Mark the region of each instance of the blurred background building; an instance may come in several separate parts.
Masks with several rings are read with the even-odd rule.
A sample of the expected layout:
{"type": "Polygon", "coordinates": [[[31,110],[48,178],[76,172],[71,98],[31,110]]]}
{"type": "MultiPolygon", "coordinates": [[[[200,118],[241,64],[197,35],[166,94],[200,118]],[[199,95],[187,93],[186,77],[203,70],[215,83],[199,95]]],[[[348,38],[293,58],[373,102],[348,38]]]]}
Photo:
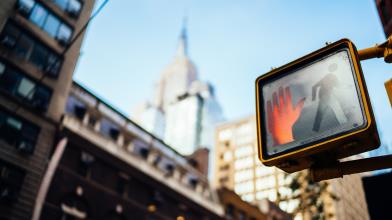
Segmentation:
{"type": "MultiPolygon", "coordinates": [[[[279,169],[262,165],[258,158],[257,149],[256,120],[254,116],[250,116],[242,119],[226,122],[217,127],[215,138],[216,150],[216,165],[214,169],[214,177],[213,184],[217,187],[226,187],[235,191],[242,199],[251,203],[260,205],[263,200],[266,199],[277,203],[281,209],[290,213],[297,207],[300,201],[296,199],[282,200],[282,198],[289,197],[293,193],[290,187],[292,176],[286,174],[279,169]]],[[[337,196],[340,200],[334,200],[326,196],[323,200],[325,204],[323,212],[327,219],[369,219],[361,178],[360,174],[355,174],[339,179],[329,180],[327,190],[337,196]]],[[[298,215],[295,219],[307,219],[307,216],[298,215]]],[[[305,182],[300,183],[305,185],[305,182]]]]}
{"type": "MultiPolygon", "coordinates": [[[[216,99],[214,87],[210,83],[199,80],[197,68],[189,58],[186,28],[184,25],[179,41],[177,52],[172,62],[164,69],[156,86],[154,96],[151,100],[141,104],[135,111],[135,120],[145,128],[159,137],[182,154],[187,155],[191,154],[199,148],[203,147],[213,151],[212,146],[213,146],[215,125],[223,120],[223,115],[220,105],[216,99]]],[[[209,163],[213,163],[211,155],[209,163]]]]}
{"type": "Polygon", "coordinates": [[[378,12],[384,31],[386,37],[390,36],[392,33],[392,2],[388,0],[375,0],[378,12]]]}
{"type": "Polygon", "coordinates": [[[69,44],[88,20],[94,4],[94,0],[83,1],[77,0],[61,0],[51,1],[29,0],[1,0],[0,5],[0,219],[30,219],[40,182],[45,171],[55,138],[57,126],[64,111],[66,101],[72,82],[72,77],[76,63],[79,57],[79,51],[83,38],[83,33],[73,44],[69,44]]]}
{"type": "Polygon", "coordinates": [[[139,126],[77,83],[74,83],[66,107],[66,112],[61,123],[60,136],[69,140],[49,190],[42,213],[42,219],[164,219],[192,219],[196,220],[209,219],[221,219],[225,212],[215,191],[210,187],[207,177],[196,169],[193,163],[156,137],[139,126]]]}
{"type": "Polygon", "coordinates": [[[223,187],[218,190],[218,194],[221,200],[221,202],[225,209],[225,219],[230,220],[246,220],[244,219],[253,220],[289,220],[293,217],[287,213],[283,211],[276,205],[272,202],[268,200],[263,200],[260,207],[250,203],[246,202],[238,195],[233,191],[225,187],[223,187]]]}
{"type": "MultiPolygon", "coordinates": [[[[216,152],[215,156],[216,164],[214,168],[214,177],[213,184],[217,187],[226,187],[235,191],[244,200],[256,204],[265,199],[276,202],[278,198],[278,194],[285,196],[290,194],[290,192],[284,172],[274,167],[267,167],[261,164],[258,158],[257,144],[256,125],[255,116],[250,116],[245,118],[228,122],[221,124],[217,127],[215,136],[216,152]]],[[[281,202],[280,207],[286,211],[291,212],[297,203],[295,201],[291,202],[281,202]]]]}

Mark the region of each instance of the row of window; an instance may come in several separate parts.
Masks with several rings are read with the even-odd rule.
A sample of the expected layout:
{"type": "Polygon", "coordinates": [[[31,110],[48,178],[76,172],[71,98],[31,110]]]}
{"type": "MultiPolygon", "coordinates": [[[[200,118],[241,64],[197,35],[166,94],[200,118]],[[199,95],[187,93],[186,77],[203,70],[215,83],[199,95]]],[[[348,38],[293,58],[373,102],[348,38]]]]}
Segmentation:
{"type": "Polygon", "coordinates": [[[0,160],[0,202],[2,205],[5,204],[9,204],[16,201],[18,194],[23,183],[24,178],[25,174],[25,171],[17,167],[6,162],[0,160]]]}
{"type": "Polygon", "coordinates": [[[17,148],[21,152],[27,154],[31,154],[33,153],[40,129],[39,127],[16,116],[12,115],[7,112],[0,110],[0,139],[17,148]]]}
{"type": "Polygon", "coordinates": [[[239,159],[234,162],[234,166],[236,170],[239,170],[244,169],[249,167],[253,167],[254,165],[255,164],[252,156],[247,156],[249,157],[245,157],[241,159],[239,159]]]}
{"type": "Polygon", "coordinates": [[[71,27],[60,20],[60,19],[41,4],[31,0],[30,1],[26,0],[19,0],[19,9],[20,13],[51,36],[52,37],[58,40],[60,44],[66,45],[70,41],[73,31],[71,27]]]}
{"type": "Polygon", "coordinates": [[[48,87],[38,84],[15,69],[11,67],[6,65],[3,61],[0,60],[0,90],[12,96],[29,105],[39,112],[45,112],[48,107],[52,92],[48,87]]]}
{"type": "MultiPolygon", "coordinates": [[[[147,206],[153,204],[160,212],[170,214],[176,213],[175,207],[171,207],[167,205],[179,203],[173,199],[175,198],[155,190],[153,186],[123,172],[118,170],[110,164],[95,157],[91,154],[84,151],[80,151],[71,142],[64,153],[61,164],[70,170],[78,172],[78,174],[103,186],[114,191],[120,195],[138,202],[139,203],[147,206]]],[[[190,176],[189,180],[190,184],[198,181],[190,176]]]]}
{"type": "MultiPolygon", "coordinates": [[[[66,106],[66,113],[72,115],[76,117],[80,120],[83,120],[87,111],[87,105],[76,97],[72,95],[70,95],[67,101],[66,106]]],[[[109,119],[102,117],[99,121],[99,131],[102,135],[111,139],[117,141],[120,134],[120,127],[109,119]]],[[[131,140],[133,141],[128,140],[124,141],[127,143],[125,145],[130,153],[133,153],[144,159],[147,159],[150,151],[149,145],[142,141],[137,139],[131,140]]],[[[172,175],[175,168],[175,164],[172,160],[162,156],[159,156],[154,159],[153,164],[156,168],[162,171],[167,177],[172,175]]],[[[199,182],[199,180],[196,176],[190,175],[186,177],[187,181],[187,185],[192,188],[195,189],[199,182]]]]}
{"type": "MultiPolygon", "coordinates": [[[[64,11],[68,13],[71,17],[76,18],[79,16],[82,7],[82,3],[78,0],[52,0],[56,5],[64,11]]],[[[24,12],[29,13],[29,11],[33,8],[36,3],[35,4],[35,0],[19,0],[19,9],[24,12]]]]}
{"type": "MultiPolygon", "coordinates": [[[[71,17],[76,18],[79,16],[82,6],[81,2],[78,0],[51,0],[64,11],[68,13],[71,17]]],[[[33,0],[29,0],[27,1],[31,1],[33,0]]]]}
{"type": "MultiPolygon", "coordinates": [[[[66,113],[68,113],[77,117],[78,119],[83,120],[85,113],[86,115],[87,108],[86,104],[85,104],[75,97],[71,95],[70,95],[67,101],[66,106],[66,113]]],[[[100,121],[100,133],[104,135],[106,137],[108,137],[115,141],[117,140],[120,134],[120,128],[114,123],[111,120],[104,118],[100,121]]],[[[90,126],[94,126],[96,124],[91,122],[91,120],[89,120],[89,122],[90,126]]],[[[95,118],[94,121],[96,121],[95,118]]]]}
{"type": "Polygon", "coordinates": [[[22,29],[14,24],[9,22],[5,26],[1,35],[0,36],[0,42],[5,46],[14,52],[17,56],[21,58],[29,61],[42,70],[48,75],[53,77],[57,76],[60,69],[61,63],[59,56],[57,55],[48,48],[34,38],[28,34],[22,31],[22,29]]]}
{"type": "Polygon", "coordinates": [[[234,177],[234,179],[236,183],[241,182],[248,180],[250,180],[254,178],[254,173],[253,169],[248,169],[244,170],[235,172],[234,177]]]}

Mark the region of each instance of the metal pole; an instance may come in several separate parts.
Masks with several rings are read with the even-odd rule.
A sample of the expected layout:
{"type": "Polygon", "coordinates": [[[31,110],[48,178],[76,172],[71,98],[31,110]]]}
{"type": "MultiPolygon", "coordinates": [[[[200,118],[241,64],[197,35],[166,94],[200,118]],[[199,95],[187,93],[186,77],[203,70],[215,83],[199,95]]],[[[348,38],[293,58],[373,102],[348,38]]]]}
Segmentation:
{"type": "Polygon", "coordinates": [[[386,41],[379,45],[375,45],[374,47],[367,48],[360,50],[358,50],[358,54],[359,60],[365,60],[375,58],[379,58],[383,57],[385,62],[388,63],[392,63],[392,35],[388,37],[387,41],[386,41]]]}
{"type": "Polygon", "coordinates": [[[342,162],[336,161],[324,166],[315,166],[310,168],[311,176],[314,181],[318,181],[336,178],[343,177],[344,175],[348,175],[358,173],[366,172],[383,169],[392,168],[392,155],[386,155],[374,157],[342,162]]]}
{"type": "Polygon", "coordinates": [[[54,174],[61,159],[67,144],[68,140],[65,136],[64,138],[61,139],[57,145],[53,155],[49,163],[46,171],[41,183],[37,196],[33,212],[32,220],[39,220],[44,202],[45,199],[49,189],[49,187],[53,178],[54,174]]]}
{"type": "Polygon", "coordinates": [[[372,47],[364,49],[358,51],[358,55],[360,60],[365,60],[375,58],[380,58],[384,56],[384,48],[377,46],[373,47],[372,47]]]}

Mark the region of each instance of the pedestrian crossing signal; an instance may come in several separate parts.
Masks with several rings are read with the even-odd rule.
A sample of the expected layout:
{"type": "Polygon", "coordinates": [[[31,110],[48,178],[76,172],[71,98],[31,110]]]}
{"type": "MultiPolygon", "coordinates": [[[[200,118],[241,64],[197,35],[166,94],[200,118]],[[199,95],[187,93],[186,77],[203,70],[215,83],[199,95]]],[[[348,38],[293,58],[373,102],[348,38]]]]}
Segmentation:
{"type": "Polygon", "coordinates": [[[256,102],[258,137],[259,158],[266,165],[279,167],[287,172],[293,172],[308,168],[317,160],[335,160],[377,148],[380,144],[375,122],[356,49],[351,41],[343,39],[279,68],[257,78],[256,83],[256,102]]]}

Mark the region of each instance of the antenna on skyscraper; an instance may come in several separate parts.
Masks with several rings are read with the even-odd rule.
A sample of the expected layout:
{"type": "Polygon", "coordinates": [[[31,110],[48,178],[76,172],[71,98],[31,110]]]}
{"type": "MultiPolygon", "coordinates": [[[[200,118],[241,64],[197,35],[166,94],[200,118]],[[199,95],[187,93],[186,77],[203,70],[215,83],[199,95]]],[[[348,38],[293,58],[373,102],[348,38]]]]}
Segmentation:
{"type": "Polygon", "coordinates": [[[186,9],[184,9],[184,14],[183,18],[181,31],[179,40],[179,44],[178,48],[177,55],[182,56],[186,56],[188,55],[187,46],[187,27],[188,17],[186,13],[186,9]]]}

